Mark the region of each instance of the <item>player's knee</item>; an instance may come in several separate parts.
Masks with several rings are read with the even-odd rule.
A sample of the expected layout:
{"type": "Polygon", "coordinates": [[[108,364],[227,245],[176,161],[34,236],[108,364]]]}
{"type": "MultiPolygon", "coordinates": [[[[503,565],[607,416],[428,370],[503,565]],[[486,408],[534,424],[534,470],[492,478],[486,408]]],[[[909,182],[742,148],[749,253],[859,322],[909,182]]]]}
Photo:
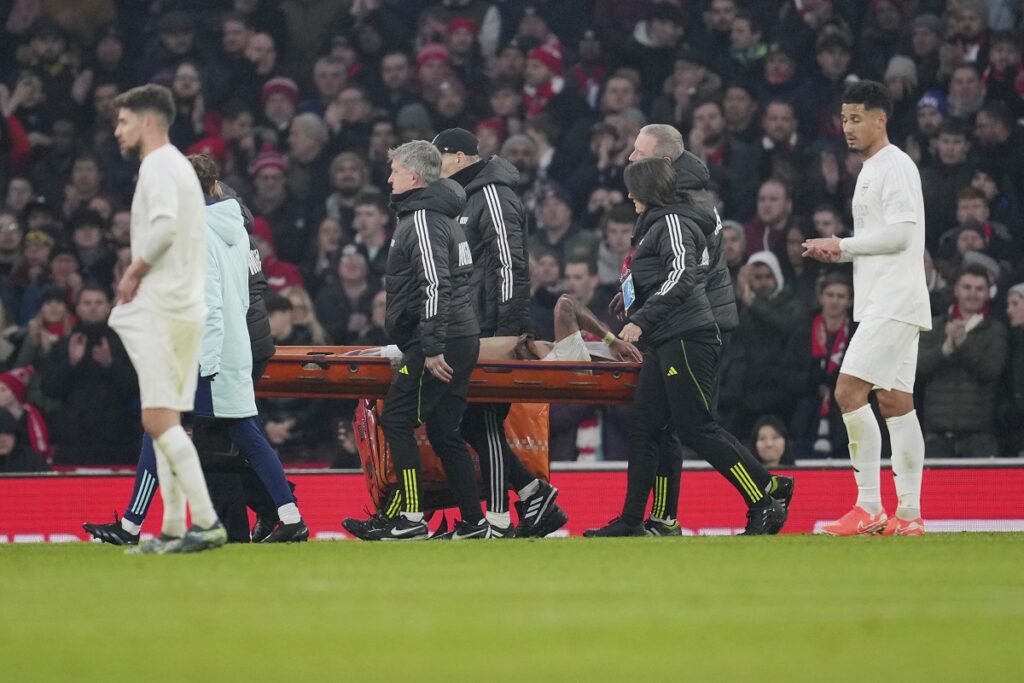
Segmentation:
{"type": "Polygon", "coordinates": [[[555,306],[555,316],[566,321],[574,321],[576,314],[576,300],[569,294],[562,294],[558,299],[555,306]]]}
{"type": "Polygon", "coordinates": [[[878,396],[879,410],[883,418],[887,419],[906,415],[914,409],[913,398],[912,394],[895,391],[879,391],[878,396]]]}
{"type": "Polygon", "coordinates": [[[867,403],[867,393],[861,388],[843,380],[841,376],[835,390],[835,399],[840,408],[843,413],[851,412],[860,408],[867,403]]]}

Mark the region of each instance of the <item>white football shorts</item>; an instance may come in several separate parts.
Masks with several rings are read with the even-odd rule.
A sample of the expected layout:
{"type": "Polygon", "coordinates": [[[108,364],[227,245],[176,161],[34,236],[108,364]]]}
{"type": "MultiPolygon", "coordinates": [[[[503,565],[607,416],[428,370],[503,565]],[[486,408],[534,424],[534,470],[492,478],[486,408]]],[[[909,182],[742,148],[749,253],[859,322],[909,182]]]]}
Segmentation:
{"type": "Polygon", "coordinates": [[[840,372],[872,383],[876,389],[900,391],[913,394],[917,365],[920,328],[915,325],[890,319],[875,317],[865,317],[860,323],[845,353],[840,372]]]}
{"type": "Polygon", "coordinates": [[[138,376],[142,409],[163,408],[186,412],[193,409],[198,378],[200,349],[204,321],[173,318],[131,303],[116,306],[110,315],[109,324],[118,334],[132,362],[138,376]]]}

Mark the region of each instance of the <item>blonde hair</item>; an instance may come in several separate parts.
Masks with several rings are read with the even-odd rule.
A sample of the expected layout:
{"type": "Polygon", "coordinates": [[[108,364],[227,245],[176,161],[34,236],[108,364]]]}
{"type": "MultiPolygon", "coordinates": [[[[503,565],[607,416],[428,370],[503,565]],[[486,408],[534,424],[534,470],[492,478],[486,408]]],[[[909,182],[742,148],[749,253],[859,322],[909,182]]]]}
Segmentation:
{"type": "Polygon", "coordinates": [[[327,343],[325,330],[316,315],[312,300],[305,288],[298,285],[293,285],[284,288],[278,293],[290,300],[293,296],[301,300],[302,304],[306,311],[306,318],[303,324],[310,330],[312,342],[317,345],[326,345],[327,343]]]}

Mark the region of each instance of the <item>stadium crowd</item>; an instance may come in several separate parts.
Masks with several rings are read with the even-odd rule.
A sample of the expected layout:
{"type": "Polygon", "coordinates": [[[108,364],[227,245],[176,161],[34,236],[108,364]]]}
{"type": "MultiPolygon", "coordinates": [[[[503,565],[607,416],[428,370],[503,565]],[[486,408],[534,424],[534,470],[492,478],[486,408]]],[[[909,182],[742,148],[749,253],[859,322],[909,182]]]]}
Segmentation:
{"type": "MultiPolygon", "coordinates": [[[[482,156],[500,154],[519,170],[515,187],[530,212],[531,316],[538,338],[552,339],[554,302],[568,291],[617,331],[621,324],[608,313],[635,218],[622,178],[637,132],[646,123],[672,123],[708,168],[740,311],[740,324],[724,354],[720,406],[723,422],[770,466],[801,458],[846,457],[846,433],[832,394],[842,356],[854,329],[850,272],[802,258],[806,237],[848,234],[860,157],[847,151],[838,117],[842,86],[862,77],[884,81],[896,104],[888,133],[921,167],[927,222],[926,268],[935,324],[921,339],[917,396],[929,457],[1024,455],[1024,179],[1024,30],[1020,3],[1013,0],[285,0],[80,0],[0,0],[0,444],[0,472],[135,463],[140,442],[136,375],[116,334],[107,325],[114,283],[129,263],[130,199],[138,166],[122,159],[113,136],[115,95],[150,81],[171,87],[178,109],[170,140],[184,152],[210,155],[255,214],[253,233],[273,295],[267,303],[276,344],[386,344],[382,282],[393,222],[387,187],[389,148],[457,126],[475,132],[482,156]]],[[[352,404],[275,398],[260,406],[268,438],[285,460],[358,466],[351,426],[352,404]]],[[[552,406],[550,446],[552,460],[625,460],[624,408],[552,406]]]]}

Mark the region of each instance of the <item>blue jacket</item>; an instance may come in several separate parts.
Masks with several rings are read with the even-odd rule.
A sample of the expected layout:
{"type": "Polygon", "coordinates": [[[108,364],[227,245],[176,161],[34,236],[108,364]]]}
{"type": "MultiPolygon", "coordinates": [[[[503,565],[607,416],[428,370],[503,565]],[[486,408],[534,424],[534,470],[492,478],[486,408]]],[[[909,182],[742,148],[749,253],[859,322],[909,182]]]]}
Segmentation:
{"type": "Polygon", "coordinates": [[[203,378],[214,376],[211,388],[214,418],[241,418],[255,416],[257,411],[252,380],[252,358],[246,316],[249,305],[249,244],[239,203],[234,198],[208,205],[206,211],[208,229],[207,268],[205,295],[207,316],[201,344],[200,374],[203,378]]]}

